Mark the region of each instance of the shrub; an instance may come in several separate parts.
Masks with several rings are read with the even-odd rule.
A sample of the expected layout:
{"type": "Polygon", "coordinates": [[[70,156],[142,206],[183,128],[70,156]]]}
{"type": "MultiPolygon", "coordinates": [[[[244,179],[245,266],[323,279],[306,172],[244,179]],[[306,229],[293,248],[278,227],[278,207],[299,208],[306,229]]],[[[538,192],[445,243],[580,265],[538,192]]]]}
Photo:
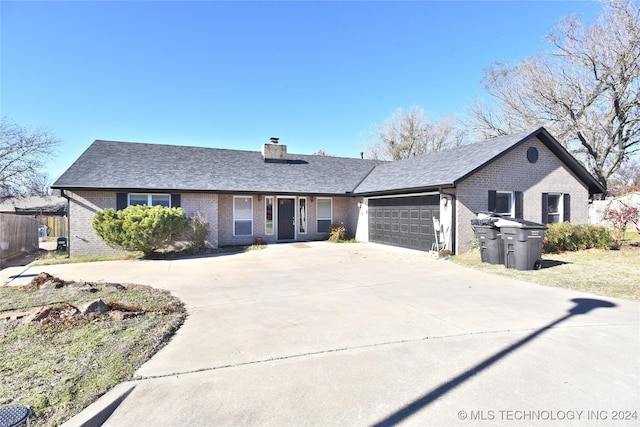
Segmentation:
{"type": "Polygon", "coordinates": [[[639,214],[637,209],[633,207],[624,206],[618,209],[613,209],[607,208],[604,213],[605,219],[610,222],[613,229],[613,237],[617,245],[620,245],[624,237],[624,234],[629,223],[633,222],[637,222],[639,218],[639,214]]]}
{"type": "Polygon", "coordinates": [[[328,240],[335,243],[336,242],[347,240],[348,236],[347,235],[347,230],[345,226],[341,223],[334,223],[330,225],[328,233],[328,240]]]}
{"type": "Polygon", "coordinates": [[[182,238],[187,234],[189,226],[189,220],[182,208],[171,208],[159,206],[150,207],[145,205],[128,206],[122,210],[116,211],[112,209],[107,209],[99,212],[94,216],[93,225],[96,232],[108,245],[131,251],[141,251],[147,257],[156,251],[182,238]]]}
{"type": "Polygon", "coordinates": [[[545,253],[554,253],[566,251],[578,251],[592,248],[605,249],[611,249],[614,245],[614,241],[607,229],[603,226],[587,225],[575,225],[568,223],[549,224],[544,236],[542,251],[545,253]]]}

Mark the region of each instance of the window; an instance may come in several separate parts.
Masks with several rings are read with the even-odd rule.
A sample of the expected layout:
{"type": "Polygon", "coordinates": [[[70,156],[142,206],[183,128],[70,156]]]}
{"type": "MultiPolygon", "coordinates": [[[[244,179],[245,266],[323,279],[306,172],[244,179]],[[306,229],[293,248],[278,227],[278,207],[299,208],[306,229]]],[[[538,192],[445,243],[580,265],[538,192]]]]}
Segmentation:
{"type": "Polygon", "coordinates": [[[265,234],[271,235],[274,233],[273,216],[273,197],[269,196],[265,198],[265,234]]]}
{"type": "Polygon", "coordinates": [[[557,223],[561,222],[562,214],[561,194],[548,194],[547,222],[548,223],[557,223]]]}
{"type": "Polygon", "coordinates": [[[168,194],[129,194],[128,197],[129,197],[128,204],[130,206],[139,205],[156,206],[160,206],[171,207],[171,196],[168,194]]]}
{"type": "Polygon", "coordinates": [[[570,222],[570,195],[565,193],[542,193],[542,223],[549,223],[570,222]]]}
{"type": "Polygon", "coordinates": [[[496,191],[495,198],[495,207],[491,210],[496,213],[505,216],[514,217],[514,196],[513,192],[507,191],[496,191]]]}
{"type": "Polygon", "coordinates": [[[332,222],[332,200],[329,198],[318,198],[317,201],[317,212],[316,216],[317,220],[317,233],[327,233],[329,229],[332,222]]]}
{"type": "Polygon", "coordinates": [[[248,196],[234,196],[233,214],[234,218],[234,236],[247,236],[253,234],[253,220],[252,197],[248,196]]]}
{"type": "Polygon", "coordinates": [[[306,198],[300,198],[299,201],[299,213],[298,217],[299,221],[298,228],[298,232],[302,234],[306,233],[307,215],[307,211],[306,198]]]}

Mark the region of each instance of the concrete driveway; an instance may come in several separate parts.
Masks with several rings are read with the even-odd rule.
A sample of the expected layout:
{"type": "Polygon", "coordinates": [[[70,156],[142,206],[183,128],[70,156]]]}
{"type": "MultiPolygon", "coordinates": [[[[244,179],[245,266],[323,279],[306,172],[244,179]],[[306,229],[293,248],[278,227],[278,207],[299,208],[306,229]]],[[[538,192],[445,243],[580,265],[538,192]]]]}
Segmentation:
{"type": "Polygon", "coordinates": [[[421,253],[368,244],[333,244],[317,242],[276,245],[248,253],[174,261],[127,261],[30,268],[24,274],[36,274],[42,270],[66,279],[146,284],[169,290],[185,302],[190,315],[170,343],[136,372],[136,380],[118,386],[66,425],[80,425],[121,400],[106,422],[106,426],[243,425],[299,426],[392,425],[638,425],[640,414],[640,303],[524,283],[475,271],[421,253]]]}

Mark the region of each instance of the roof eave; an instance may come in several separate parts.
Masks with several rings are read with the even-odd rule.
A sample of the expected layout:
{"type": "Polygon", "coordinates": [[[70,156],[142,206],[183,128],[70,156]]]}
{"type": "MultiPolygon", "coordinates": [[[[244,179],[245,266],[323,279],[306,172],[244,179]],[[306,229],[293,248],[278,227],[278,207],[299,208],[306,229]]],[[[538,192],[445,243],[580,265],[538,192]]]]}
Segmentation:
{"type": "Polygon", "coordinates": [[[437,184],[426,186],[414,187],[410,187],[395,189],[374,191],[360,192],[355,192],[353,195],[363,197],[370,197],[383,196],[396,195],[417,194],[421,193],[438,191],[440,189],[451,188],[455,188],[455,183],[443,183],[441,184],[437,184]]]}

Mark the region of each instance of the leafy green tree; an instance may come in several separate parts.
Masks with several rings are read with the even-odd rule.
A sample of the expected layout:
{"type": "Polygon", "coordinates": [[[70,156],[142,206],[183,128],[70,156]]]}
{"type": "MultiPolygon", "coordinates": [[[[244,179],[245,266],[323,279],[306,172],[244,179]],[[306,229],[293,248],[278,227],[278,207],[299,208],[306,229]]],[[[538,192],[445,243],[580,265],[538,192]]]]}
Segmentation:
{"type": "Polygon", "coordinates": [[[108,209],[98,212],[93,218],[93,226],[97,234],[110,246],[132,251],[141,251],[147,257],[158,250],[184,237],[190,228],[190,222],[182,208],[171,208],[159,206],[150,207],[145,205],[128,206],[122,210],[116,211],[112,209],[108,209]]]}

